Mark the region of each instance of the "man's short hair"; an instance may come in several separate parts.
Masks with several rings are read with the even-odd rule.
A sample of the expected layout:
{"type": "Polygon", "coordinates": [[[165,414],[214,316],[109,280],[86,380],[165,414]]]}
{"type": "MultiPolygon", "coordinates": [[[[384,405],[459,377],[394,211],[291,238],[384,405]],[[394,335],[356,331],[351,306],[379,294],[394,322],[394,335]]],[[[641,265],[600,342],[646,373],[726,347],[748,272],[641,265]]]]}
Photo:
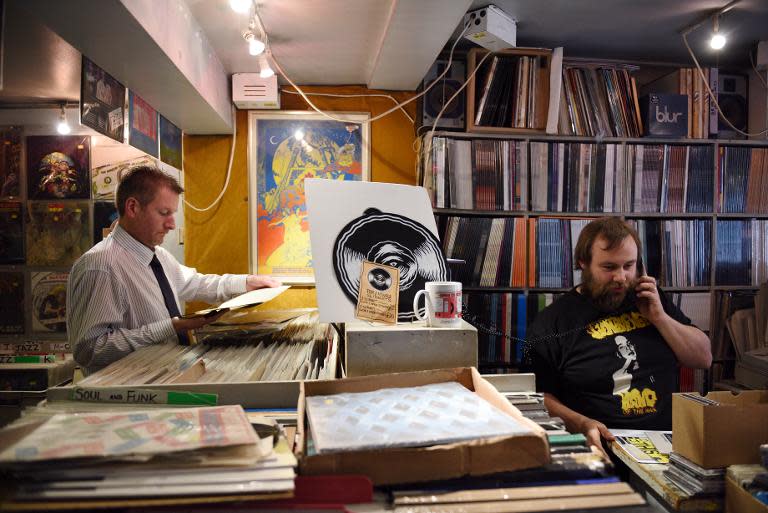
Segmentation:
{"type": "Polygon", "coordinates": [[[634,241],[638,249],[638,258],[642,251],[642,246],[638,235],[635,229],[625,221],[619,217],[604,217],[595,220],[586,225],[580,233],[578,241],[574,250],[574,268],[579,270],[581,261],[586,265],[591,264],[592,252],[592,246],[597,238],[603,238],[608,244],[605,249],[609,251],[621,244],[629,235],[634,241]]]}
{"type": "Polygon", "coordinates": [[[177,194],[181,194],[184,190],[175,178],[166,174],[154,166],[142,165],[129,170],[119,183],[116,193],[116,205],[120,218],[125,214],[125,204],[128,198],[133,197],[138,200],[141,205],[145,206],[152,202],[156,194],[162,187],[166,187],[177,194]]]}

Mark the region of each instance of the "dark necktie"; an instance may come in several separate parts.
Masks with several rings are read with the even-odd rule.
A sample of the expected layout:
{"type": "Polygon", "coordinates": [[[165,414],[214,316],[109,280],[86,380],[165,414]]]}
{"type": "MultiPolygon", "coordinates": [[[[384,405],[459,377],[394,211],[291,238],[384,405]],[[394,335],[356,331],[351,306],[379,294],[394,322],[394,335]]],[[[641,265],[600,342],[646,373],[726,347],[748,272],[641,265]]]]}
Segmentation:
{"type": "MultiPolygon", "coordinates": [[[[165,305],[171,318],[180,317],[180,312],[176,303],[172,290],[161,264],[156,255],[153,255],[150,265],[160,287],[163,297],[165,305]]],[[[186,333],[178,333],[178,337],[181,345],[189,345],[189,340],[186,333]]]]}

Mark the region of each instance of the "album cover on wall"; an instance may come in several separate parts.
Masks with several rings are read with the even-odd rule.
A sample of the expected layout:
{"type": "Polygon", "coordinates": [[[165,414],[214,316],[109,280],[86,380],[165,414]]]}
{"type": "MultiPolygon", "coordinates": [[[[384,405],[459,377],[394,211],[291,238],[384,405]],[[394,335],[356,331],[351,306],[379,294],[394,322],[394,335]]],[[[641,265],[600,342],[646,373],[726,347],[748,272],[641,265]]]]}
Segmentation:
{"type": "Polygon", "coordinates": [[[0,264],[15,264],[24,262],[24,252],[22,207],[22,203],[17,201],[0,201],[0,264]]]}
{"type": "Polygon", "coordinates": [[[20,196],[21,170],[21,127],[15,126],[0,127],[0,197],[16,197],[20,196]]]}
{"type": "Polygon", "coordinates": [[[28,265],[49,266],[71,266],[77,258],[90,248],[89,211],[89,202],[37,202],[29,201],[27,205],[26,244],[28,265]]]}
{"type": "Polygon", "coordinates": [[[0,335],[23,334],[25,330],[24,307],[24,275],[20,272],[0,272],[0,335]]]}
{"type": "Polygon", "coordinates": [[[81,124],[89,127],[107,136],[120,142],[124,142],[125,122],[125,101],[126,89],[123,85],[101,68],[83,55],[82,64],[80,110],[80,120],[81,124]]]}
{"type": "Polygon", "coordinates": [[[111,202],[104,202],[98,201],[94,203],[94,218],[93,241],[94,244],[98,243],[106,237],[113,222],[117,221],[118,215],[115,204],[111,202]]]}
{"type": "Polygon", "coordinates": [[[26,138],[27,152],[28,199],[87,199],[90,193],[89,184],[90,146],[90,136],[30,136],[26,138]]]}
{"type": "Polygon", "coordinates": [[[160,148],[160,160],[180,170],[182,169],[182,131],[163,116],[159,114],[160,148]]]}
{"type": "Polygon", "coordinates": [[[66,292],[68,273],[56,272],[32,272],[31,277],[31,294],[32,332],[47,333],[53,332],[60,333],[66,333],[66,292]]]}
{"type": "Polygon", "coordinates": [[[125,173],[132,168],[143,165],[156,166],[156,160],[148,156],[143,156],[104,165],[92,169],[91,173],[92,187],[92,198],[96,200],[114,200],[117,186],[125,173]]]}
{"type": "Polygon", "coordinates": [[[129,119],[128,141],[130,145],[135,147],[154,157],[158,157],[158,114],[156,110],[133,91],[129,90],[129,101],[128,105],[129,119]]]}

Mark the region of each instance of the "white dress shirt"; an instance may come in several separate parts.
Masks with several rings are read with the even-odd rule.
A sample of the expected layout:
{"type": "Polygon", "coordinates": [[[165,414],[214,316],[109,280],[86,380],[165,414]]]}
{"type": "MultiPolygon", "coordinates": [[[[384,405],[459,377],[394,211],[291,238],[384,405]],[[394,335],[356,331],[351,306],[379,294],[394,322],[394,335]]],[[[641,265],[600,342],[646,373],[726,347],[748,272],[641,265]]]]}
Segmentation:
{"type": "Polygon", "coordinates": [[[197,300],[217,304],[246,291],[246,275],[206,275],[197,273],[195,269],[181,265],[168,251],[159,246],[153,251],[135,239],[118,224],[111,234],[93,247],[76,261],[69,276],[67,291],[67,329],[69,340],[74,350],[74,359],[89,373],[100,369],[135,350],[148,345],[178,340],[156,278],[149,264],[155,254],[161,263],[177,301],[197,300]]]}

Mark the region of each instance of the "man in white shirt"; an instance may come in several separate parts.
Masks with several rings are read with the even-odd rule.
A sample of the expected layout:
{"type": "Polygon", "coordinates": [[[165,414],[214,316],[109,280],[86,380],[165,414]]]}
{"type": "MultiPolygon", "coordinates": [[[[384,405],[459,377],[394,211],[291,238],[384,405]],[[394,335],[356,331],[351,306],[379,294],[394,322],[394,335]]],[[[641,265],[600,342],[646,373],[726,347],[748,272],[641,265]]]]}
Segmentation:
{"type": "Polygon", "coordinates": [[[144,346],[185,339],[187,330],[199,328],[213,321],[218,317],[179,318],[178,301],[198,300],[213,303],[219,303],[250,290],[279,286],[280,282],[267,276],[251,275],[205,275],[181,264],[167,251],[159,246],[167,233],[175,228],[174,215],[178,209],[179,195],[183,190],[176,180],[151,166],[140,166],[131,171],[119,184],[116,197],[119,218],[117,225],[110,235],[93,247],[76,261],[69,276],[67,292],[67,329],[70,342],[74,348],[74,357],[87,373],[92,373],[144,346]]]}

